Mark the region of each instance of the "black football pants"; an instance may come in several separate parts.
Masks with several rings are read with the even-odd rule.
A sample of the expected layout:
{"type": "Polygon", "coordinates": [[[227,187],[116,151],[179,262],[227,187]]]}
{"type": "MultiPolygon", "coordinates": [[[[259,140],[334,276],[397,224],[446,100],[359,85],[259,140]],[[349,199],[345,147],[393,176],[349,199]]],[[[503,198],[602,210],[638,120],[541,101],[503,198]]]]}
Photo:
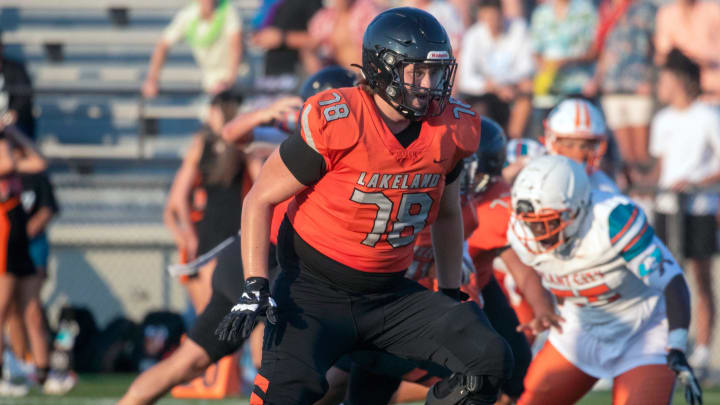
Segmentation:
{"type": "Polygon", "coordinates": [[[421,361],[428,360],[446,367],[452,371],[473,375],[488,375],[506,379],[512,372],[513,357],[509,346],[495,331],[480,308],[474,302],[459,303],[443,294],[429,291],[414,281],[402,278],[391,288],[382,292],[359,294],[342,291],[332,284],[296,267],[285,266],[276,280],[271,293],[280,308],[280,319],[277,325],[268,324],[265,331],[262,363],[250,401],[251,405],[267,404],[276,405],[311,404],[321,398],[327,389],[325,373],[343,354],[358,350],[381,350],[403,358],[421,361]]]}

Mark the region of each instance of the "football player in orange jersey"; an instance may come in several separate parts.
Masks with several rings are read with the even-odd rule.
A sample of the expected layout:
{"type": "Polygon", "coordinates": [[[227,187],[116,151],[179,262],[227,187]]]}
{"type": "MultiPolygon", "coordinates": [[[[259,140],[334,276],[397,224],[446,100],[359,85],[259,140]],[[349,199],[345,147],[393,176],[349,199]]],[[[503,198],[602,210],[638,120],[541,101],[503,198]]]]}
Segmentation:
{"type": "MultiPolygon", "coordinates": [[[[387,404],[397,389],[394,399],[398,402],[411,402],[424,398],[433,382],[450,375],[450,371],[440,366],[425,362],[418,363],[379,352],[352,353],[351,376],[348,389],[347,405],[376,405],[387,404]],[[401,379],[406,382],[400,384],[401,379]]],[[[530,348],[524,336],[516,331],[518,321],[498,284],[492,277],[491,256],[497,254],[497,250],[488,248],[489,261],[481,268],[476,269],[468,255],[463,261],[463,291],[482,306],[493,326],[509,343],[516,359],[512,377],[502,385],[503,397],[498,403],[509,404],[522,393],[523,379],[531,359],[530,348]]],[[[489,212],[477,217],[474,200],[485,193],[501,174],[505,158],[505,136],[502,128],[493,121],[483,116],[481,126],[481,143],[475,154],[465,160],[465,169],[460,179],[462,208],[465,238],[470,237],[480,223],[484,230],[488,223],[495,223],[489,215],[498,216],[498,212],[489,212]]],[[[406,276],[417,281],[428,289],[437,290],[432,243],[429,230],[425,229],[417,236],[414,261],[410,266],[406,276]]],[[[501,232],[490,232],[491,238],[501,232]]],[[[505,240],[498,247],[507,245],[505,240]]]]}
{"type": "Polygon", "coordinates": [[[493,329],[475,302],[458,303],[463,237],[458,181],[463,159],[476,151],[480,139],[479,117],[463,103],[449,99],[456,67],[447,33],[432,15],[414,8],[396,8],[381,13],[369,25],[364,35],[362,69],[366,85],[322,92],[307,101],[301,113],[299,136],[291,136],[268,160],[242,206],[242,257],[247,276],[244,295],[216,330],[221,338],[233,340],[248,335],[260,315],[268,317],[261,366],[251,398],[250,404],[312,404],[328,390],[324,372],[342,355],[362,348],[384,351],[406,358],[423,359],[446,365],[455,375],[436,384],[428,393],[427,404],[493,404],[502,383],[511,375],[513,359],[508,345],[493,329]],[[427,224],[431,227],[440,292],[431,292],[403,275],[412,261],[414,238],[427,224]],[[294,195],[277,241],[282,270],[270,292],[267,271],[268,237],[272,207],[294,195]]]}

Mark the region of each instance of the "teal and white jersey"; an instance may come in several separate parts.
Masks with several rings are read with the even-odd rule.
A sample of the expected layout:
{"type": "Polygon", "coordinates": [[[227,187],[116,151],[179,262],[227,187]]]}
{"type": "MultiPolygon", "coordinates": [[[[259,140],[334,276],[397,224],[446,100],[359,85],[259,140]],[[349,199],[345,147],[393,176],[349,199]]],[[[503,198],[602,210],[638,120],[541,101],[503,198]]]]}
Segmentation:
{"type": "Polygon", "coordinates": [[[668,282],[676,275],[682,273],[680,268],[664,245],[655,235],[642,210],[625,195],[594,190],[591,195],[591,203],[577,234],[564,245],[554,251],[538,254],[531,253],[516,235],[522,232],[516,220],[512,218],[508,238],[511,245],[523,262],[532,267],[541,274],[544,285],[560,300],[561,314],[579,318],[589,329],[596,329],[596,335],[611,338],[620,332],[631,332],[653,313],[658,305],[663,305],[663,291],[668,282]]]}
{"type": "Polygon", "coordinates": [[[591,185],[591,189],[603,191],[609,193],[620,193],[620,189],[612,179],[601,170],[596,170],[589,175],[591,185]]]}

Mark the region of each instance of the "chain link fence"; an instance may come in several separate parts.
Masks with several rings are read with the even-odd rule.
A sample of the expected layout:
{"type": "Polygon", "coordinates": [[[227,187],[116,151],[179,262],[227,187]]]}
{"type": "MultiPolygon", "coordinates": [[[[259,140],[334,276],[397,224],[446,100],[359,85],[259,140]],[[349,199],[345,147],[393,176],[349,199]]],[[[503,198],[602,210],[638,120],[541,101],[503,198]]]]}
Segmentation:
{"type": "Polygon", "coordinates": [[[187,307],[184,290],[177,281],[168,275],[166,267],[177,260],[176,248],[171,237],[162,224],[162,209],[172,177],[165,174],[114,175],[110,174],[76,175],[71,174],[52,176],[61,210],[60,217],[50,225],[49,234],[51,249],[47,280],[42,293],[52,323],[54,316],[64,304],[90,308],[100,328],[116,317],[124,316],[138,323],[150,311],[161,309],[183,313],[187,307]]]}

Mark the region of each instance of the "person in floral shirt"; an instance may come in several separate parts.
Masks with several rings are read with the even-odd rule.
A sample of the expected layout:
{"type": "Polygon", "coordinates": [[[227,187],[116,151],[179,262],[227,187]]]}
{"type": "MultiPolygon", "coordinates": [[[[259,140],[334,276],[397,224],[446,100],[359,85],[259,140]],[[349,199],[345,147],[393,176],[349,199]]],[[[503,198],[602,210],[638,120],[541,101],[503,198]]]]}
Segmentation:
{"type": "Polygon", "coordinates": [[[598,93],[602,94],[602,105],[608,124],[613,131],[630,180],[638,179],[642,170],[648,163],[648,130],[653,111],[652,84],[654,76],[653,59],[653,37],[657,7],[649,0],[603,0],[599,8],[600,17],[596,37],[595,46],[598,53],[598,62],[594,78],[585,86],[584,93],[589,96],[594,96],[598,93]]]}
{"type": "Polygon", "coordinates": [[[537,69],[534,86],[533,113],[533,122],[531,126],[531,137],[542,134],[542,120],[548,111],[563,98],[568,95],[580,93],[586,83],[593,75],[592,47],[597,19],[597,13],[591,0],[549,0],[537,6],[532,15],[531,24],[531,38],[537,69]]]}

